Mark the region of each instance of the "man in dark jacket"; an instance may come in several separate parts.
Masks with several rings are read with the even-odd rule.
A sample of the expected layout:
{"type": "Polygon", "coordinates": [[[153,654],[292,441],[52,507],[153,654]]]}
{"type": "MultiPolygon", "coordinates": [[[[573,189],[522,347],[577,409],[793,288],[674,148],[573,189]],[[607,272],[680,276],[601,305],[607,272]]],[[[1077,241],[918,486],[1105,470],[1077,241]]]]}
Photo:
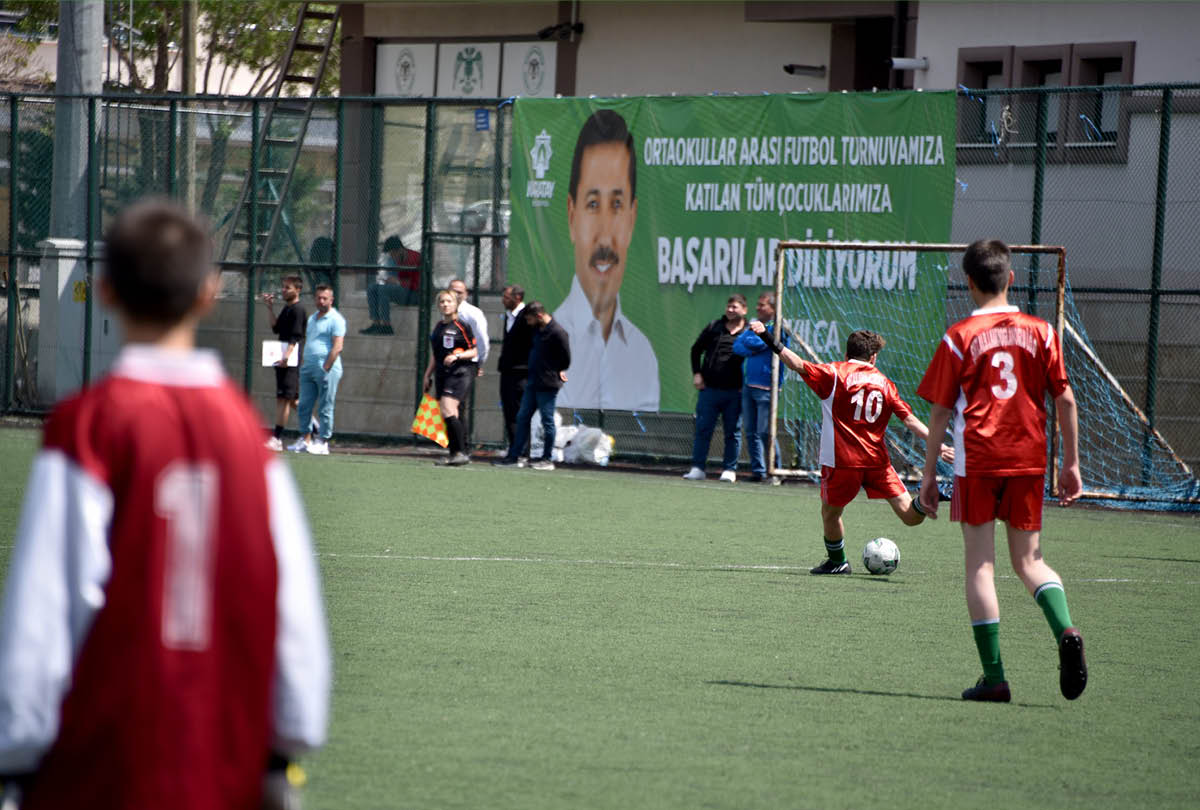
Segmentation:
{"type": "Polygon", "coordinates": [[[525,309],[523,288],[517,285],[509,285],[502,290],[502,301],[505,309],[503,342],[498,366],[500,375],[500,394],[505,426],[505,435],[510,445],[514,442],[516,419],[529,375],[529,357],[536,328],[530,325],[523,314],[525,309]]]}
{"type": "Polygon", "coordinates": [[[535,410],[540,413],[543,427],[543,457],[530,466],[536,470],[554,470],[552,455],[555,436],[555,402],[559,391],[567,379],[566,371],[571,361],[568,335],[546,310],[541,302],[535,301],[524,307],[523,316],[531,326],[537,329],[529,356],[529,371],[528,380],[516,419],[515,436],[506,456],[494,463],[501,466],[517,465],[521,457],[527,455],[530,442],[530,421],[535,410]]]}
{"type": "Polygon", "coordinates": [[[704,468],[718,415],[722,417],[724,438],[723,470],[719,480],[732,483],[736,481],[736,468],[740,447],[739,421],[741,413],[742,358],[734,353],[733,347],[737,338],[746,328],[747,305],[744,296],[735,293],[728,298],[724,316],[706,326],[690,349],[694,383],[699,392],[696,410],[696,419],[691,470],[682,477],[689,480],[704,480],[704,468]]]}

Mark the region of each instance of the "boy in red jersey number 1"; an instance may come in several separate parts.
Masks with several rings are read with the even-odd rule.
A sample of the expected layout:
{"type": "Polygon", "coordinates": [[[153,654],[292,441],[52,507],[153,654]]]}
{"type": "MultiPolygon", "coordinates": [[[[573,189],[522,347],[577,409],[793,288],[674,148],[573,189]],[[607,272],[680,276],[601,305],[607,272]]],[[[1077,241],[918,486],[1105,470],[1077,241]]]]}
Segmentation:
{"type": "MultiPolygon", "coordinates": [[[[979,240],[968,247],[962,261],[970,294],[977,307],[969,317],[951,326],[941,340],[917,392],[932,404],[930,434],[940,438],[952,423],[956,457],[951,519],[960,522],[965,546],[965,586],[968,611],[984,673],[975,685],[962,692],[965,700],[1008,702],[1011,698],[999,650],[999,607],[994,581],[994,520],[1005,520],[1012,567],[1044,612],[1059,649],[1061,694],[1069,700],[1079,697],[1088,682],[1082,637],[1072,623],[1061,579],[1043,560],[1039,542],[1046,461],[1046,394],[1054,399],[1061,435],[1063,464],[1059,479],[1059,504],[1066,507],[1082,493],[1077,440],[1077,412],[1057,333],[1048,323],[1008,305],[1007,292],[1013,278],[1008,247],[999,240],[979,240]]],[[[923,508],[932,515],[937,508],[936,457],[928,451],[919,496],[923,508]]]]}
{"type": "MultiPolygon", "coordinates": [[[[892,466],[885,439],[886,427],[893,413],[916,435],[926,440],[930,432],[899,395],[895,384],[874,366],[878,354],[886,343],[879,334],[861,329],[848,335],[845,361],[819,364],[805,361],[768,333],[760,321],[751,321],[750,328],[764,340],[786,366],[796,371],[821,400],[823,413],[820,451],[822,514],[826,560],[810,570],[812,574],[851,574],[851,567],[845,556],[843,510],[863,488],[870,498],[885,498],[904,525],[917,526],[927,517],[904,486],[892,466]]],[[[937,449],[949,460],[952,452],[948,446],[937,449]]]]}
{"type": "Polygon", "coordinates": [[[318,575],[304,510],[288,468],[262,444],[260,419],[243,392],[227,379],[215,352],[194,347],[198,322],[210,310],[219,283],[207,228],[170,201],[143,201],[119,213],[106,234],[99,293],[119,318],[127,340],[108,375],[54,407],[32,468],[9,568],[0,623],[0,777],[7,800],[27,809],[214,810],[297,807],[298,797],[286,778],[291,758],[324,742],[328,709],[330,660],[318,575]]]}

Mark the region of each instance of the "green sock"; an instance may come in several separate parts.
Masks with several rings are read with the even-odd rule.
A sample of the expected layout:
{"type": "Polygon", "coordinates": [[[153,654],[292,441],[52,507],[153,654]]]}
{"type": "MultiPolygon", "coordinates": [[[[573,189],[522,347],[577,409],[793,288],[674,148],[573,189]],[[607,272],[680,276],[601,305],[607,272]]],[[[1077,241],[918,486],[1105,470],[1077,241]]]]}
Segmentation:
{"type": "Polygon", "coordinates": [[[983,669],[986,682],[990,684],[1000,683],[1006,680],[999,647],[999,624],[998,620],[985,620],[981,622],[972,624],[974,638],[983,669]]]}
{"type": "Polygon", "coordinates": [[[1036,589],[1034,596],[1035,600],[1042,610],[1051,628],[1057,643],[1065,629],[1073,626],[1071,619],[1063,587],[1060,582],[1050,581],[1043,584],[1036,589]]]}
{"type": "Polygon", "coordinates": [[[832,562],[837,563],[845,562],[846,559],[844,551],[844,539],[831,540],[824,537],[824,543],[828,557],[832,562]]]}

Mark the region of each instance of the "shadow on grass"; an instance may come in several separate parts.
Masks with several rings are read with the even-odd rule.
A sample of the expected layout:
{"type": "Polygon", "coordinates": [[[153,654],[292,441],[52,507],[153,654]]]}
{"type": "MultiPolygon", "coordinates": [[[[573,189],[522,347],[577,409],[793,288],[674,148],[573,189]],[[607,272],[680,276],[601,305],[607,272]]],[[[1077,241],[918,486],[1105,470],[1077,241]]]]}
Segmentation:
{"type": "Polygon", "coordinates": [[[1191,564],[1200,564],[1200,560],[1192,559],[1146,556],[1124,555],[1102,555],[1106,558],[1111,559],[1140,560],[1158,562],[1184,563],[1191,564]]]}
{"type": "MultiPolygon", "coordinates": [[[[837,693],[870,696],[895,697],[954,702],[959,703],[965,702],[959,697],[944,695],[929,695],[907,692],[894,692],[837,687],[820,687],[789,684],[770,684],[728,680],[704,681],[706,685],[728,686],[761,689],[776,689],[823,693],[837,693]]],[[[1015,703],[1013,705],[1029,708],[1058,708],[1047,704],[1015,703]]]]}

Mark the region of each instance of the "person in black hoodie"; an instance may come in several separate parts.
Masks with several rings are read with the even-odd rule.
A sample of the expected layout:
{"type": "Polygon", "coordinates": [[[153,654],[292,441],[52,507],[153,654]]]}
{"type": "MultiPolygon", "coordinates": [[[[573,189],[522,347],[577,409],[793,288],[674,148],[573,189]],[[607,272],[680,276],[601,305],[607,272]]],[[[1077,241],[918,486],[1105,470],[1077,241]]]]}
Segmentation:
{"type": "Polygon", "coordinates": [[[516,418],[528,379],[529,357],[536,328],[529,323],[523,314],[525,308],[523,288],[517,285],[509,285],[502,290],[502,301],[505,309],[503,342],[498,366],[500,375],[500,394],[505,427],[505,435],[510,445],[514,442],[516,418]]]}
{"type": "Polygon", "coordinates": [[[694,385],[699,391],[697,405],[691,469],[683,477],[689,480],[704,480],[706,476],[704,469],[718,415],[722,417],[724,436],[723,470],[719,480],[732,483],[736,481],[736,468],[740,447],[739,423],[741,412],[742,358],[733,351],[735,340],[746,328],[747,303],[743,295],[735,293],[728,298],[724,316],[708,324],[691,347],[691,361],[694,385]]]}
{"type": "Polygon", "coordinates": [[[556,430],[554,420],[556,399],[559,391],[567,379],[566,371],[571,361],[568,335],[546,310],[541,302],[533,301],[524,308],[523,315],[530,325],[537,329],[529,357],[529,376],[516,419],[515,436],[504,458],[493,463],[499,466],[517,465],[521,457],[527,455],[530,442],[530,421],[535,410],[541,414],[543,429],[543,457],[530,466],[537,470],[554,470],[552,455],[556,430]]]}

